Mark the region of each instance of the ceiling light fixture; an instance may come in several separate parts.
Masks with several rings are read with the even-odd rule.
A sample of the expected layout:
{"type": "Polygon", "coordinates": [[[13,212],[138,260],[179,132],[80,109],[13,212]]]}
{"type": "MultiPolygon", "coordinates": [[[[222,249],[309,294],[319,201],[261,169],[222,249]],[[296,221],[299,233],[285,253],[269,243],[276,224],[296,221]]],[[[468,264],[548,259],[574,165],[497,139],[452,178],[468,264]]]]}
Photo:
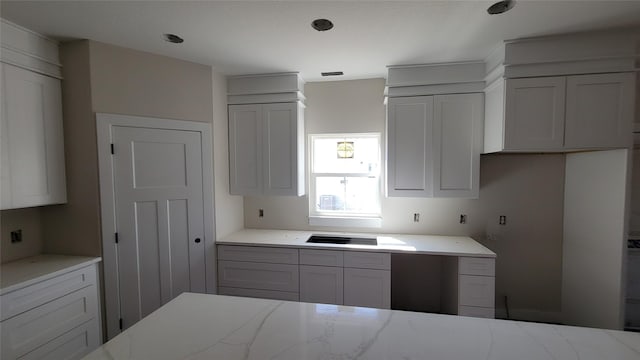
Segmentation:
{"type": "Polygon", "coordinates": [[[172,43],[176,43],[177,44],[182,43],[185,41],[180,36],[173,34],[167,33],[162,35],[165,41],[172,43]]]}
{"type": "Polygon", "coordinates": [[[330,20],[326,19],[315,19],[311,24],[312,28],[313,28],[318,31],[326,31],[332,29],[334,26],[332,22],[330,20]]]}
{"type": "Polygon", "coordinates": [[[501,14],[506,12],[514,7],[515,3],[515,1],[511,0],[504,0],[497,2],[490,6],[487,10],[488,14],[492,15],[501,14]]]}
{"type": "Polygon", "coordinates": [[[321,72],[321,75],[324,76],[338,76],[343,75],[345,74],[341,71],[336,71],[332,72],[321,72]]]}

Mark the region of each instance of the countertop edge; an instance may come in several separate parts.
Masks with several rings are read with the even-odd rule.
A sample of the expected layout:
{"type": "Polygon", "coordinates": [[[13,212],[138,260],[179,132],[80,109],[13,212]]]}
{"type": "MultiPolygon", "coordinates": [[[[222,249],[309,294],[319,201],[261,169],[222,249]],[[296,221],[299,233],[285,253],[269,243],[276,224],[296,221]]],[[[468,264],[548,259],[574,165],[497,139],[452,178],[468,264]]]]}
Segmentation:
{"type": "Polygon", "coordinates": [[[103,259],[100,257],[93,257],[85,261],[51,272],[14,284],[8,286],[0,289],[0,296],[13,292],[32,285],[40,282],[45,281],[63,274],[77,270],[100,262],[103,259]]]}

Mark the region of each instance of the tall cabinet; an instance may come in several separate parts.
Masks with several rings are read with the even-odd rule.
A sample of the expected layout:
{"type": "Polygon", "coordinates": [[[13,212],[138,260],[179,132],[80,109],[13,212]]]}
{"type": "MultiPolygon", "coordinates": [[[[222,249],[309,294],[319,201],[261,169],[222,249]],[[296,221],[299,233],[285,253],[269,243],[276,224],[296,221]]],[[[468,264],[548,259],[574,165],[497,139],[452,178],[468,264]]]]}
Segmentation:
{"type": "Polygon", "coordinates": [[[304,112],[303,96],[301,92],[302,83],[297,73],[248,76],[229,78],[229,94],[228,99],[230,171],[230,193],[234,195],[300,196],[304,194],[304,112]]]}
{"type": "Polygon", "coordinates": [[[1,186],[0,209],[8,209],[65,203],[66,195],[61,88],[57,43],[16,25],[2,20],[2,50],[0,54],[0,98],[1,107],[0,116],[0,168],[1,186]]]}

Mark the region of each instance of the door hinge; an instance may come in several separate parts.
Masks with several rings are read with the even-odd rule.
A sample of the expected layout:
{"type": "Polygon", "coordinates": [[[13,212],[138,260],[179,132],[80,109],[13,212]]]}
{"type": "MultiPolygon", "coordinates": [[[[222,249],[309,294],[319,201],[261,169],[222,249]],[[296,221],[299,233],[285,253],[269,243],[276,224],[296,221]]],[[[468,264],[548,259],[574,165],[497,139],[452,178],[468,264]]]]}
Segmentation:
{"type": "Polygon", "coordinates": [[[117,231],[114,235],[116,245],[117,244],[119,243],[119,239],[117,231]]]}
{"type": "Polygon", "coordinates": [[[110,147],[111,154],[115,154],[115,150],[113,142],[112,144],[111,142],[110,147]]]}
{"type": "Polygon", "coordinates": [[[123,319],[121,318],[119,318],[119,329],[122,330],[123,328],[123,319]]]}

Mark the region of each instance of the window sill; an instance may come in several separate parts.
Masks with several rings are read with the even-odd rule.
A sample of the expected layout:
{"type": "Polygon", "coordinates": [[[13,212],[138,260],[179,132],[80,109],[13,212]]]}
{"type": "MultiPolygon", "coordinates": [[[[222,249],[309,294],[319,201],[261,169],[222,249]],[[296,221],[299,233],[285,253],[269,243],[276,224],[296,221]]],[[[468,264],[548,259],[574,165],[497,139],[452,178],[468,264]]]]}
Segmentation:
{"type": "Polygon", "coordinates": [[[382,218],[342,217],[316,216],[309,216],[309,225],[317,226],[338,227],[357,227],[376,228],[380,228],[382,224],[382,218]]]}

